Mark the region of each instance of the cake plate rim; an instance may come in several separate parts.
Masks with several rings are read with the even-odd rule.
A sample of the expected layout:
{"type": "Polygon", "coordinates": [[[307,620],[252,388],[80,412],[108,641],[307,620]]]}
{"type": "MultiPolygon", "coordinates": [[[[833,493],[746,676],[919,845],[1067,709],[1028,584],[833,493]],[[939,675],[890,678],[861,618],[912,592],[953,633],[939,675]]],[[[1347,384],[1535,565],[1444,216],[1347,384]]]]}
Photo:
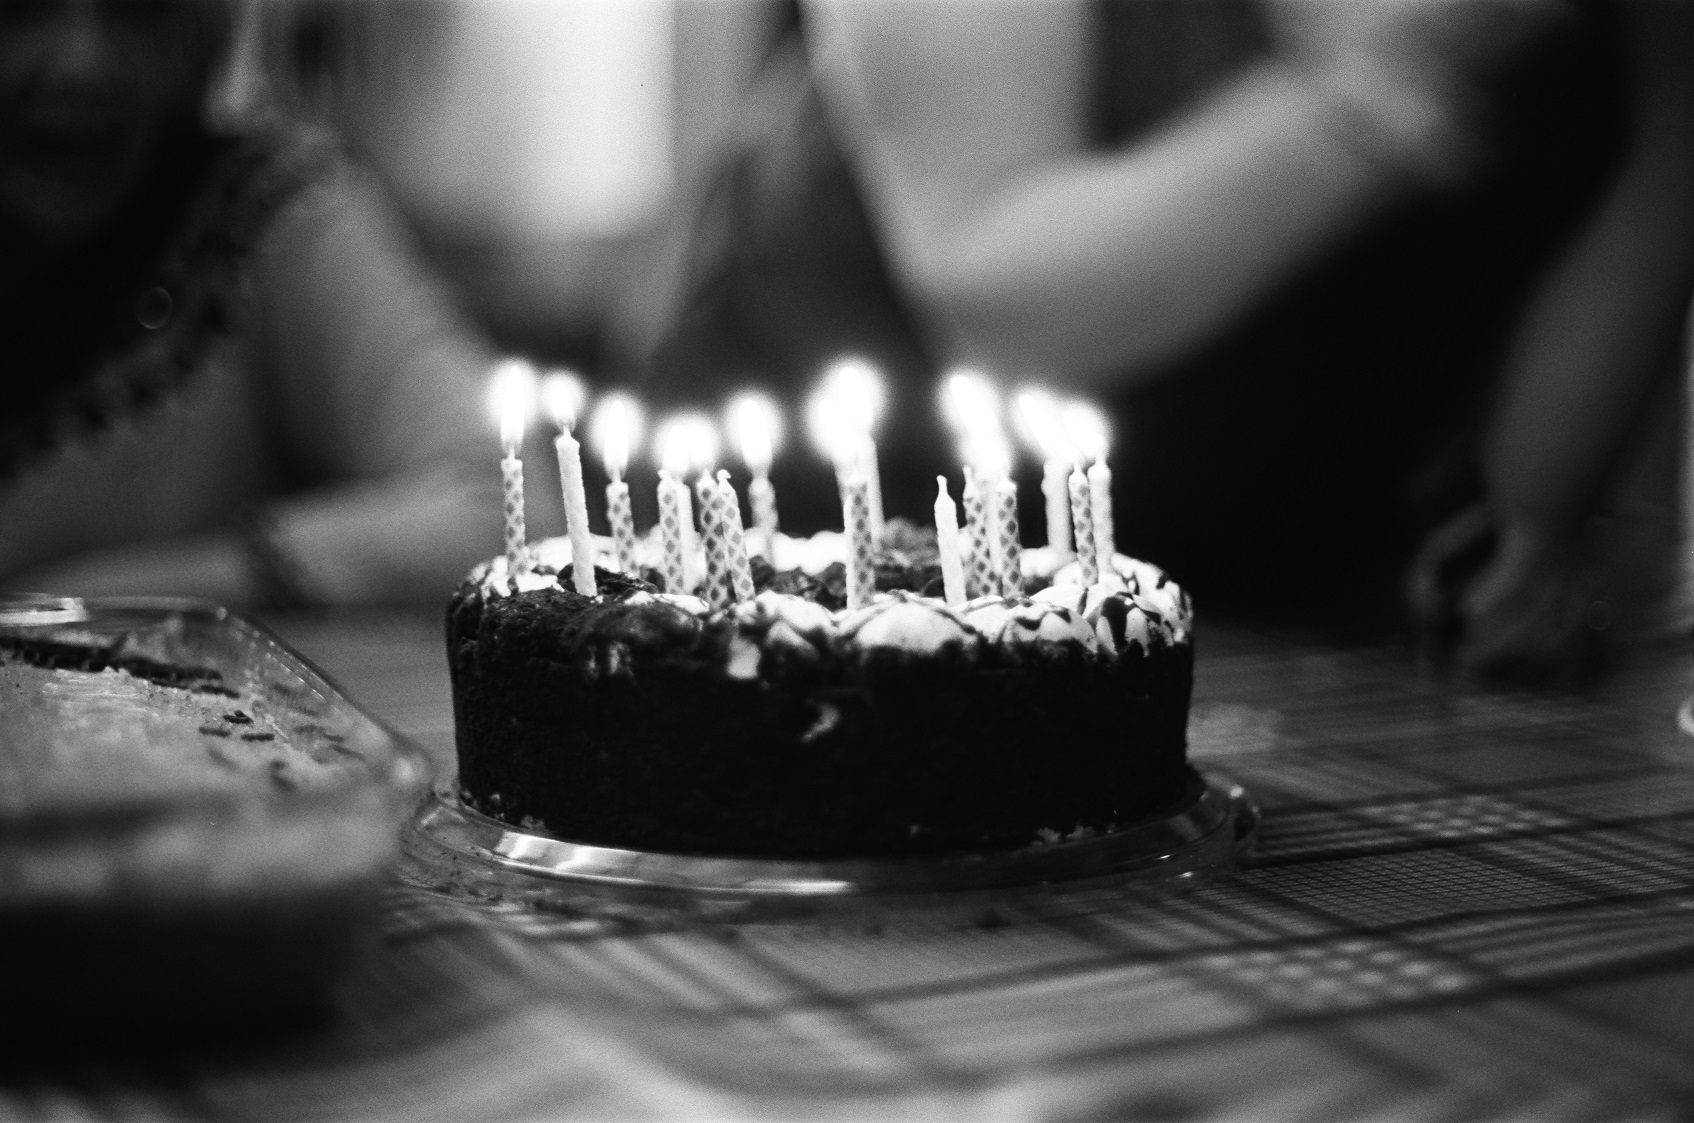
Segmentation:
{"type": "Polygon", "coordinates": [[[1163,896],[1232,872],[1244,863],[1257,837],[1260,815],[1256,802],[1240,783],[1190,766],[1191,795],[1170,815],[1090,837],[1002,849],[882,857],[786,858],[691,855],[596,846],[531,832],[500,822],[464,805],[453,783],[438,783],[427,793],[402,834],[403,868],[411,879],[457,895],[564,908],[568,911],[595,900],[664,903],[683,907],[815,905],[910,901],[1082,884],[1111,884],[1140,895],[1163,896]]]}

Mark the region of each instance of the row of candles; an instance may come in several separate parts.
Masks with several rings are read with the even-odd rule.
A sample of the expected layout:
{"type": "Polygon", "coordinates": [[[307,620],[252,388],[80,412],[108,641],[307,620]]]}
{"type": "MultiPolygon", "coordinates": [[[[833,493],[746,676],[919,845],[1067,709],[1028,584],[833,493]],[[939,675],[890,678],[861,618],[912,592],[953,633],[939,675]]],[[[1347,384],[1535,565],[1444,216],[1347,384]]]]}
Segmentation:
{"type": "MultiPolygon", "coordinates": [[[[773,558],[779,514],[769,471],[782,434],[781,415],[769,397],[751,391],[730,401],[726,423],[748,471],[752,528],[743,524],[740,504],[727,470],[715,469],[718,430],[705,414],[682,414],[660,425],[657,436],[660,567],[667,592],[687,591],[685,561],[695,547],[694,504],[698,502],[707,601],[718,609],[755,595],[749,559],[753,553],[773,558]]],[[[960,370],[942,382],[942,412],[958,438],[964,466],[963,525],[944,476],[939,477],[934,513],[946,601],[952,605],[988,593],[1012,594],[1021,590],[1020,534],[1010,446],[1003,433],[1000,396],[985,376],[960,370]]],[[[1095,583],[1115,552],[1107,426],[1102,413],[1084,401],[1061,402],[1045,389],[1028,386],[1014,396],[1013,416],[1021,434],[1041,457],[1048,543],[1063,553],[1075,553],[1084,585],[1095,583]]],[[[869,603],[875,588],[874,557],[884,520],[874,430],[885,399],[881,379],[870,363],[848,358],[829,368],[806,407],[813,440],[835,466],[847,545],[847,599],[850,609],[869,603]]],[[[526,562],[521,444],[537,399],[558,428],[555,445],[572,559],[594,559],[577,424],[588,398],[580,380],[563,371],[540,378],[525,360],[509,359],[495,371],[491,397],[501,430],[507,571],[517,574],[526,562]]],[[[643,427],[642,411],[633,397],[615,392],[600,399],[591,430],[607,470],[606,509],[617,567],[636,573],[636,537],[626,471],[643,427]]],[[[572,581],[577,593],[597,595],[593,564],[574,564],[572,581]]]]}

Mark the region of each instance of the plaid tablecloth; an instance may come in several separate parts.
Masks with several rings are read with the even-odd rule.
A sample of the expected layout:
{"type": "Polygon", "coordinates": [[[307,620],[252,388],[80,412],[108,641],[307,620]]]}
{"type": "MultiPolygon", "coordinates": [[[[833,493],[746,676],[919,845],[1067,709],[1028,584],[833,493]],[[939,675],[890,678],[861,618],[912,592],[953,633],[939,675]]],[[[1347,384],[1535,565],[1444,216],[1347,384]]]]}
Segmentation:
{"type": "MultiPolygon", "coordinates": [[[[777,1118],[1043,1119],[1687,1118],[1694,1090],[1694,745],[1674,725],[1684,674],[1670,654],[1594,697],[1466,693],[1415,671],[1406,655],[1204,634],[1191,736],[1201,765],[1247,784],[1265,812],[1255,865],[1237,876],[1152,905],[1096,885],[998,903],[731,925],[614,926],[455,899],[397,884],[386,899],[383,946],[342,988],[334,1024],[312,1035],[135,1069],[108,1063],[3,1089],[0,1111],[25,1118],[777,1118]]],[[[416,676],[373,699],[354,681],[375,640],[318,626],[290,635],[372,708],[441,747],[442,699],[416,676]]],[[[426,666],[434,629],[389,633],[391,664],[426,666]]]]}

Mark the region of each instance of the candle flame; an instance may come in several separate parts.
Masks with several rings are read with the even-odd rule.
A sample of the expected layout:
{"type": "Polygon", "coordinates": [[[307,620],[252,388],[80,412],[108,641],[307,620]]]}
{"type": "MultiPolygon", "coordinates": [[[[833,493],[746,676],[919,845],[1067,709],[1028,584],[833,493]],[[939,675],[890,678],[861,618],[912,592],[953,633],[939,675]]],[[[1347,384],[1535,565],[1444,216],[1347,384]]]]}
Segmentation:
{"type": "Polygon", "coordinates": [[[885,402],[885,388],[878,370],[864,358],[851,357],[838,360],[829,366],[821,379],[818,392],[831,398],[841,415],[841,424],[854,434],[868,436],[875,426],[885,402]]]}
{"type": "Polygon", "coordinates": [[[981,434],[998,433],[1000,408],[998,392],[985,376],[973,370],[958,370],[947,377],[942,386],[941,401],[943,417],[961,438],[969,439],[981,434]]]}
{"type": "Polygon", "coordinates": [[[530,363],[520,358],[509,358],[496,365],[491,380],[489,402],[499,426],[501,443],[508,456],[516,455],[529,421],[535,390],[534,370],[530,363]]]}
{"type": "Polygon", "coordinates": [[[1078,400],[1067,401],[1061,408],[1060,417],[1064,430],[1070,442],[1085,459],[1094,462],[1106,460],[1110,443],[1110,426],[1105,416],[1099,408],[1090,403],[1078,400]]]}
{"type": "Polygon", "coordinates": [[[1011,465],[1010,449],[1002,436],[996,432],[990,433],[986,432],[966,438],[961,445],[965,462],[970,463],[981,478],[996,480],[1009,476],[1011,465]]]}
{"type": "Polygon", "coordinates": [[[1068,464],[1076,460],[1076,452],[1067,436],[1061,417],[1059,404],[1052,393],[1043,388],[1031,386],[1020,389],[1014,399],[1017,429],[1025,441],[1045,462],[1060,461],[1068,464]]]}
{"type": "Polygon", "coordinates": [[[768,396],[753,390],[735,396],[727,409],[727,427],[737,443],[743,461],[756,476],[768,472],[775,450],[781,439],[781,417],[776,405],[768,396]]]}
{"type": "Polygon", "coordinates": [[[814,444],[825,457],[835,464],[838,470],[843,470],[855,460],[862,439],[847,422],[834,396],[823,389],[811,396],[807,404],[807,427],[814,444]]]}
{"type": "Polygon", "coordinates": [[[602,398],[595,412],[592,427],[592,436],[600,452],[608,474],[615,479],[619,478],[627,468],[632,447],[639,443],[643,420],[640,406],[630,394],[612,393],[602,398]]]}
{"type": "Polygon", "coordinates": [[[958,435],[963,460],[985,477],[994,478],[1009,473],[1010,455],[1000,422],[1000,400],[997,390],[987,378],[975,371],[961,370],[949,375],[942,387],[942,413],[958,435]]]}
{"type": "Polygon", "coordinates": [[[717,452],[717,434],[711,420],[702,414],[688,413],[671,417],[659,429],[657,443],[661,466],[674,477],[682,479],[695,472],[708,472],[715,463],[717,452]]]}
{"type": "Polygon", "coordinates": [[[540,382],[540,397],[543,410],[560,430],[574,429],[587,398],[587,392],[580,378],[568,371],[558,370],[546,374],[540,382]]]}

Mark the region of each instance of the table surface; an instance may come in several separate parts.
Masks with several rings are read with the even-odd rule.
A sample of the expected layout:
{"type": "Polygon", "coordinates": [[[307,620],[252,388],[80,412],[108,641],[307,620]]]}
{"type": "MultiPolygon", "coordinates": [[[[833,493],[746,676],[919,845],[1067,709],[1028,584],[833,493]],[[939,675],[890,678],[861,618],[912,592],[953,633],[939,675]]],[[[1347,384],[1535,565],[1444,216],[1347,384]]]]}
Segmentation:
{"type": "MultiPolygon", "coordinates": [[[[1251,869],[1153,904],[1095,885],[992,903],[738,924],[604,925],[395,885],[384,900],[383,943],[342,986],[332,1023],[304,1036],[143,1069],[101,1067],[0,1090],[0,1116],[56,1118],[807,1118],[1026,1119],[1683,1118],[1694,1099],[1694,742],[1677,729],[1676,707],[1689,688],[1684,652],[1658,652],[1588,695],[1509,694],[1460,689],[1393,649],[1347,650],[1273,635],[1202,629],[1190,742],[1199,764],[1248,786],[1265,814],[1251,869]]],[[[452,767],[451,713],[438,614],[394,612],[272,619],[271,626],[372,713],[452,767]]]]}

